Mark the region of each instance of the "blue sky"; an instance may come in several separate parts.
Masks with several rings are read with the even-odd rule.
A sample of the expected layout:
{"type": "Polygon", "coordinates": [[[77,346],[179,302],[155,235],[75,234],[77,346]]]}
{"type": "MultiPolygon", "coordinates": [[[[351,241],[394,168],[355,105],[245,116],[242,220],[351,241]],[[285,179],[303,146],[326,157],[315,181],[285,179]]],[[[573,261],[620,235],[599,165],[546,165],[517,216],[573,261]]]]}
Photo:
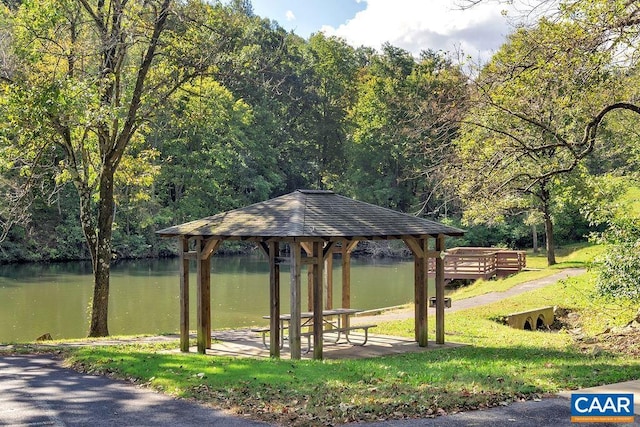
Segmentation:
{"type": "Polygon", "coordinates": [[[360,11],[366,9],[366,3],[353,0],[252,0],[254,14],[276,20],[283,27],[305,38],[327,25],[335,28],[351,19],[360,11]]]}
{"type": "Polygon", "coordinates": [[[423,50],[443,50],[453,55],[462,54],[484,61],[498,49],[512,29],[510,23],[518,15],[517,4],[528,0],[515,0],[516,6],[508,6],[506,2],[488,0],[468,10],[463,10],[458,6],[465,0],[252,0],[254,14],[277,21],[283,27],[305,38],[318,31],[343,38],[353,46],[367,46],[379,49],[385,41],[416,54],[423,50]]]}

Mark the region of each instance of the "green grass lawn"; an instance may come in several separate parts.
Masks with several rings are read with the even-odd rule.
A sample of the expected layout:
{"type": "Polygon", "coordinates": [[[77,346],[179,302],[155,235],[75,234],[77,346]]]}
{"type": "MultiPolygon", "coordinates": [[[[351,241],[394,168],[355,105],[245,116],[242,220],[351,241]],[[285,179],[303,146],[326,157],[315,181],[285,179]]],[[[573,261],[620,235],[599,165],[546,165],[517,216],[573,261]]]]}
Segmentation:
{"type": "MultiPolygon", "coordinates": [[[[600,245],[595,245],[588,243],[579,243],[556,248],[556,258],[557,264],[549,268],[560,269],[572,267],[588,267],[593,261],[595,257],[602,253],[604,247],[600,245]]],[[[546,253],[544,249],[535,255],[532,250],[527,250],[527,268],[536,269],[547,269],[547,263],[546,253]]]]}
{"type": "Polygon", "coordinates": [[[550,276],[559,272],[555,269],[542,269],[544,270],[524,271],[519,273],[505,278],[488,280],[480,279],[476,280],[472,284],[458,288],[452,291],[447,295],[454,300],[461,300],[492,292],[503,292],[521,283],[550,276]]]}
{"type": "MultiPolygon", "coordinates": [[[[468,344],[462,347],[360,360],[315,361],[265,360],[206,356],[195,354],[168,353],[165,346],[136,345],[80,348],[66,351],[68,362],[81,370],[115,376],[177,396],[197,399],[217,407],[264,420],[290,425],[323,425],[348,422],[427,416],[498,405],[518,399],[528,399],[565,389],[572,389],[640,378],[640,359],[614,352],[586,350],[577,345],[567,331],[521,331],[512,329],[496,321],[506,314],[545,305],[561,306],[580,315],[580,325],[585,333],[595,335],[609,327],[623,324],[634,315],[637,306],[606,303],[592,296],[593,283],[591,274],[587,274],[487,306],[446,314],[446,341],[468,344]]],[[[371,332],[413,337],[413,320],[382,323],[371,332]]],[[[582,262],[583,256],[567,253],[570,262],[582,262]]],[[[430,337],[434,336],[435,319],[429,318],[430,337]]],[[[528,272],[517,276],[521,282],[532,279],[528,272]]],[[[590,248],[577,248],[578,252],[591,252],[590,248]]]]}

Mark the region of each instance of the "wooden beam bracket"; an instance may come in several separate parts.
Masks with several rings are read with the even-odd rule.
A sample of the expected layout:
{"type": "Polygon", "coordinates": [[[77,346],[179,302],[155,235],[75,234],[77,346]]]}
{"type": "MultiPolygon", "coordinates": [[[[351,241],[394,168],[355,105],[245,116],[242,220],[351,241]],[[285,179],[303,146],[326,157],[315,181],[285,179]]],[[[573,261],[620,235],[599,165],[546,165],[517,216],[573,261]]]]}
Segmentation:
{"type": "Polygon", "coordinates": [[[205,240],[206,244],[204,248],[203,248],[200,256],[201,256],[203,260],[210,258],[210,257],[220,246],[222,242],[221,240],[216,239],[213,239],[209,240],[205,240]]]}
{"type": "Polygon", "coordinates": [[[342,252],[350,254],[355,248],[358,244],[359,242],[358,240],[354,240],[352,241],[346,241],[343,244],[342,252]]]}
{"type": "Polygon", "coordinates": [[[334,247],[335,243],[336,242],[328,242],[324,248],[323,249],[323,260],[325,260],[333,253],[332,248],[334,247]]]}
{"type": "Polygon", "coordinates": [[[415,257],[421,259],[425,257],[425,252],[422,248],[418,240],[415,239],[411,237],[404,237],[403,240],[405,243],[409,248],[411,250],[415,257]]]}

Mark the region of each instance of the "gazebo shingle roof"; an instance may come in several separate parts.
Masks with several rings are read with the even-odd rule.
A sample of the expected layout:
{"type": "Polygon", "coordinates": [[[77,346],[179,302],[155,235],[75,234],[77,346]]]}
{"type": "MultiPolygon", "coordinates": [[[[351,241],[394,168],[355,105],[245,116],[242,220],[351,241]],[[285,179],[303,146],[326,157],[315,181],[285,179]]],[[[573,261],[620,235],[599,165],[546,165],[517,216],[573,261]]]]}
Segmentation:
{"type": "Polygon", "coordinates": [[[157,232],[160,236],[167,237],[183,236],[190,237],[201,236],[207,238],[211,237],[223,240],[265,240],[269,239],[294,240],[301,238],[316,238],[325,240],[350,239],[364,240],[399,238],[403,236],[434,236],[441,234],[452,236],[462,236],[464,231],[453,227],[338,195],[330,191],[314,190],[298,190],[285,195],[245,207],[221,213],[205,218],[164,229],[157,232]]]}

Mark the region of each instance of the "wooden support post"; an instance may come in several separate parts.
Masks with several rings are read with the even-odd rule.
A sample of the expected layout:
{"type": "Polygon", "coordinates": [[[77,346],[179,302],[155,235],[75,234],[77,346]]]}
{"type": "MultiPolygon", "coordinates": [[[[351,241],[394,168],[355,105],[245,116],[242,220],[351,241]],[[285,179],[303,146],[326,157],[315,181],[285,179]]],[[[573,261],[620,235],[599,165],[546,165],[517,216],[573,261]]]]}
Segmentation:
{"type": "Polygon", "coordinates": [[[313,330],[314,345],[313,352],[313,359],[318,360],[323,360],[323,272],[323,267],[324,263],[322,251],[323,245],[319,242],[313,242],[313,256],[316,261],[314,268],[313,287],[313,299],[314,303],[313,312],[313,321],[314,325],[313,330]]]}
{"type": "Polygon", "coordinates": [[[428,239],[420,239],[416,242],[420,245],[421,250],[419,254],[415,254],[415,261],[414,265],[415,269],[415,318],[416,340],[421,347],[426,347],[428,342],[427,319],[427,259],[425,255],[427,251],[428,239]]]}
{"type": "Polygon", "coordinates": [[[273,358],[279,358],[280,356],[280,307],[280,268],[278,259],[279,249],[279,242],[269,242],[269,246],[270,284],[270,356],[273,358]]]}
{"type": "Polygon", "coordinates": [[[329,310],[333,308],[333,253],[331,251],[324,262],[323,277],[323,283],[325,290],[325,308],[329,310]]]}
{"type": "MultiPolygon", "coordinates": [[[[308,295],[307,302],[307,311],[313,311],[313,294],[314,296],[313,289],[314,266],[314,264],[307,264],[307,297],[308,295]]],[[[312,254],[308,254],[309,258],[312,254]]]]}
{"type": "Polygon", "coordinates": [[[414,304],[415,322],[414,324],[415,332],[414,336],[420,347],[427,346],[428,342],[427,315],[427,292],[428,270],[428,260],[427,256],[428,250],[428,238],[418,239],[408,236],[404,236],[403,240],[412,252],[414,256],[414,304]]]}
{"type": "Polygon", "coordinates": [[[421,270],[421,260],[418,255],[414,253],[414,339],[417,343],[419,340],[419,328],[418,307],[419,303],[418,298],[418,285],[421,281],[421,277],[418,275],[421,270]]]}
{"type": "Polygon", "coordinates": [[[206,294],[205,273],[203,270],[204,264],[201,259],[203,245],[203,241],[201,239],[196,240],[197,290],[197,349],[198,353],[204,354],[206,349],[206,333],[207,302],[205,294],[206,294]]]}
{"type": "MultiPolygon", "coordinates": [[[[313,273],[314,265],[312,264],[307,264],[307,311],[313,311],[313,279],[314,271],[313,273]]],[[[301,246],[305,253],[307,257],[312,257],[313,250],[311,244],[307,242],[300,242],[301,246]]]]}
{"type": "Polygon", "coordinates": [[[297,242],[290,243],[291,263],[290,305],[290,313],[291,315],[289,327],[289,340],[291,359],[301,359],[301,298],[300,294],[301,280],[301,245],[297,242]]]}
{"type": "Polygon", "coordinates": [[[436,259],[436,273],[435,277],[436,285],[436,342],[439,344],[444,344],[445,340],[444,336],[445,332],[445,320],[444,316],[445,304],[445,275],[444,260],[442,256],[445,250],[445,235],[439,234],[436,239],[436,251],[441,254],[436,259]]]}
{"type": "Polygon", "coordinates": [[[425,346],[429,345],[428,344],[428,312],[429,290],[429,262],[428,255],[429,239],[425,238],[423,241],[424,257],[423,267],[424,283],[424,297],[425,301],[424,308],[424,332],[425,346]]]}
{"type": "MultiPolygon", "coordinates": [[[[342,247],[342,296],[341,300],[342,308],[351,308],[350,295],[350,277],[351,257],[351,253],[358,243],[357,241],[349,242],[344,240],[342,247]]],[[[348,321],[348,316],[344,315],[342,324],[346,325],[348,321]]]]}
{"type": "Polygon", "coordinates": [[[351,253],[343,249],[342,258],[342,295],[341,302],[342,308],[350,308],[350,275],[351,257],[351,253]]]}
{"type": "Polygon", "coordinates": [[[180,348],[181,352],[189,352],[189,263],[190,263],[189,259],[185,257],[185,253],[189,251],[189,243],[187,238],[181,237],[180,240],[180,317],[180,348]]]}
{"type": "Polygon", "coordinates": [[[205,354],[207,348],[211,348],[211,296],[210,292],[211,276],[211,263],[210,259],[212,254],[219,246],[221,242],[214,240],[206,240],[200,239],[196,241],[197,275],[197,344],[199,353],[205,354]]]}
{"type": "Polygon", "coordinates": [[[202,265],[203,283],[203,294],[204,308],[203,313],[205,337],[205,344],[207,349],[211,349],[211,293],[210,289],[211,285],[211,265],[210,254],[201,260],[202,265]]]}

